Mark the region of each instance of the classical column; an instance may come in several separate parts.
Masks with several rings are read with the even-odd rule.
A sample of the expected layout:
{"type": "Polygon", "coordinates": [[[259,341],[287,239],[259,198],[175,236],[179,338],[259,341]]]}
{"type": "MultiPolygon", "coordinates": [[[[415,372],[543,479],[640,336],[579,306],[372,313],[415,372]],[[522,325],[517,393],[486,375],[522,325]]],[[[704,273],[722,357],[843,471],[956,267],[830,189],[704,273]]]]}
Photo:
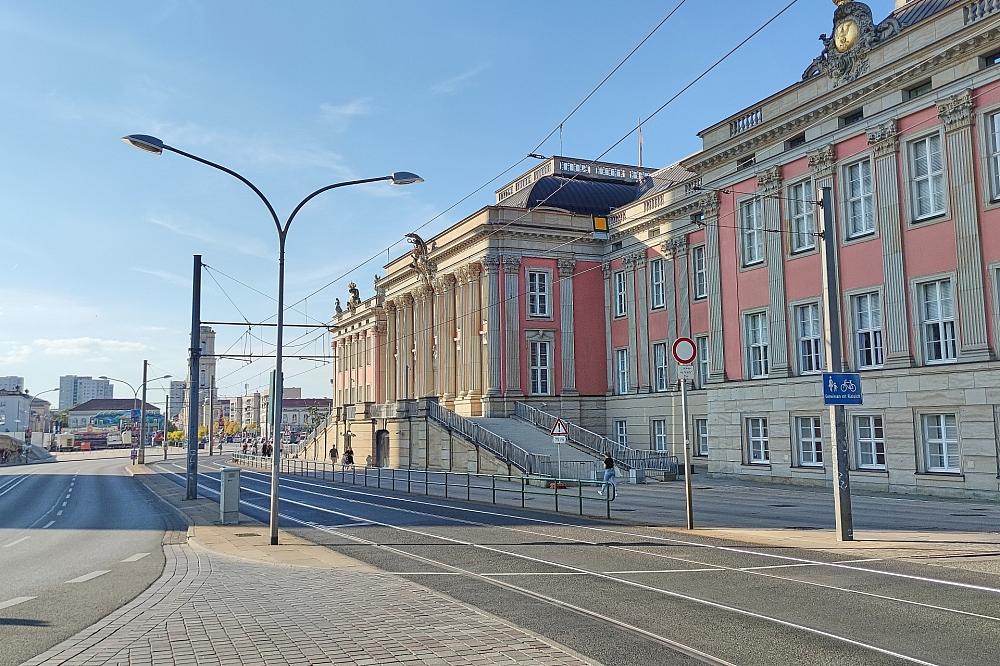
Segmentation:
{"type": "Polygon", "coordinates": [[[644,248],[633,255],[633,261],[636,271],[638,304],[635,317],[637,330],[637,348],[636,352],[638,371],[636,382],[639,392],[646,393],[650,392],[650,367],[648,333],[647,260],[644,248]]]}
{"type": "Polygon", "coordinates": [[[435,344],[434,325],[434,291],[432,285],[426,285],[420,288],[421,306],[421,312],[420,319],[421,323],[419,335],[420,339],[420,356],[417,361],[421,372],[420,384],[422,389],[417,397],[427,397],[435,394],[435,373],[434,369],[436,360],[437,350],[435,344]]]}
{"type": "Polygon", "coordinates": [[[628,336],[629,382],[629,393],[635,393],[639,385],[639,363],[637,349],[637,311],[636,264],[637,254],[630,254],[623,257],[623,268],[626,273],[626,317],[628,336]]]}
{"type": "Polygon", "coordinates": [[[384,403],[393,403],[396,399],[396,364],[397,360],[396,347],[397,326],[396,317],[397,306],[395,300],[389,299],[385,301],[386,321],[386,335],[382,345],[382,351],[383,365],[382,370],[384,386],[384,403]]]}
{"type": "Polygon", "coordinates": [[[707,294],[709,313],[709,340],[710,356],[708,381],[712,383],[726,381],[724,356],[723,309],[721,282],[720,242],[719,238],[718,217],[719,209],[718,194],[710,193],[700,200],[705,229],[707,294]]]}
{"type": "MultiPolygon", "coordinates": [[[[784,274],[784,241],[783,234],[775,232],[765,232],[766,246],[766,256],[770,298],[768,311],[769,327],[769,376],[780,377],[788,376],[790,368],[788,354],[788,332],[786,310],[787,305],[784,274]]],[[[763,229],[778,229],[782,227],[780,207],[782,188],[782,179],[779,167],[776,166],[758,174],[758,191],[763,198],[763,229]]]]}
{"type": "Polygon", "coordinates": [[[487,397],[500,395],[501,377],[500,328],[500,302],[499,279],[500,256],[491,254],[482,259],[486,270],[486,302],[485,306],[487,323],[486,338],[486,351],[488,355],[488,364],[486,393],[487,397]]]}
{"type": "Polygon", "coordinates": [[[520,383],[520,338],[519,315],[519,268],[521,259],[517,256],[503,256],[505,282],[504,293],[505,337],[506,395],[520,396],[522,393],[520,383]]]}
{"type": "Polygon", "coordinates": [[[560,341],[561,357],[561,386],[563,395],[577,395],[575,376],[575,361],[573,285],[573,277],[576,261],[570,258],[558,259],[558,267],[560,298],[560,316],[559,320],[561,335],[560,341]]]}
{"type": "Polygon", "coordinates": [[[440,278],[442,290],[442,309],[439,313],[440,326],[439,345],[439,355],[443,356],[443,362],[438,361],[441,372],[442,399],[450,403],[454,401],[457,393],[456,380],[456,348],[455,343],[457,326],[455,296],[456,279],[454,275],[448,274],[440,278]]]}
{"type": "Polygon", "coordinates": [[[414,399],[417,395],[417,379],[416,364],[417,348],[415,331],[416,327],[416,312],[417,304],[415,296],[416,292],[412,291],[404,296],[404,345],[401,352],[405,362],[404,387],[404,394],[407,399],[414,399]]]}
{"type": "MultiPolygon", "coordinates": [[[[675,251],[679,239],[673,239],[662,244],[660,248],[664,256],[664,286],[663,284],[666,318],[666,333],[668,341],[667,346],[668,350],[677,334],[677,308],[675,271],[675,251]]],[[[676,365],[670,352],[668,351],[667,359],[667,385],[671,387],[676,380],[676,365]]]]}
{"type": "Polygon", "coordinates": [[[957,243],[957,294],[959,310],[958,328],[960,333],[959,358],[969,361],[990,359],[986,328],[986,300],[984,295],[983,260],[975,186],[976,178],[973,169],[973,142],[971,126],[973,99],[970,89],[947,98],[938,104],[939,115],[944,123],[950,171],[948,183],[951,193],[951,203],[957,243]]]}
{"type": "Polygon", "coordinates": [[[674,263],[677,270],[678,281],[676,286],[678,315],[677,323],[678,337],[690,337],[691,333],[690,318],[690,299],[688,251],[687,237],[674,239],[673,246],[674,263]]]}
{"type": "MultiPolygon", "coordinates": [[[[896,123],[893,119],[867,131],[867,138],[875,156],[874,171],[879,231],[882,240],[884,301],[882,318],[885,338],[884,366],[891,368],[908,367],[911,363],[909,345],[908,316],[906,312],[907,292],[901,236],[899,188],[897,170],[898,141],[896,123]]],[[[842,319],[847,329],[853,320],[853,313],[848,312],[842,319]]]]}
{"type": "MultiPolygon", "coordinates": [[[[833,144],[828,145],[809,154],[808,164],[813,174],[817,196],[822,196],[823,188],[828,187],[832,188],[834,181],[834,173],[836,169],[836,159],[833,144]]],[[[839,250],[835,256],[828,259],[833,263],[836,286],[835,292],[841,294],[839,271],[839,250]]],[[[841,368],[834,368],[834,371],[846,371],[850,369],[845,355],[841,368]]],[[[843,330],[845,321],[850,321],[842,315],[841,320],[843,330]]],[[[841,243],[837,242],[834,247],[839,248],[841,243]]]]}
{"type": "Polygon", "coordinates": [[[468,291],[467,280],[467,269],[460,267],[455,271],[455,334],[454,339],[456,351],[456,366],[455,370],[456,384],[456,397],[460,399],[464,398],[468,390],[467,374],[468,370],[468,338],[467,295],[468,291]]]}
{"type": "Polygon", "coordinates": [[[483,326],[482,288],[481,281],[482,269],[480,263],[476,262],[467,266],[468,274],[468,307],[467,318],[469,330],[469,347],[468,351],[469,369],[469,397],[476,400],[482,396],[483,388],[483,347],[481,333],[483,326]]]}
{"type": "Polygon", "coordinates": [[[614,300],[615,296],[611,284],[613,273],[610,262],[605,262],[601,264],[604,277],[605,295],[605,315],[606,353],[606,359],[608,394],[612,395],[616,392],[615,377],[616,370],[613,365],[614,361],[611,324],[614,313],[614,300]]]}

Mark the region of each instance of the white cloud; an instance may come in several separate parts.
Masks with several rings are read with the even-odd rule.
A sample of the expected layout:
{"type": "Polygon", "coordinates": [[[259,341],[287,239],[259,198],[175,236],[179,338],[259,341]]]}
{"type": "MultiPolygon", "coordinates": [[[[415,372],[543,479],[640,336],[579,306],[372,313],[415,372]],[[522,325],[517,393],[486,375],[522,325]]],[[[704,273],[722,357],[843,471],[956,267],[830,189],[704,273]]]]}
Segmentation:
{"type": "Polygon", "coordinates": [[[136,341],[119,340],[88,337],[79,337],[75,338],[41,338],[33,340],[32,345],[43,354],[55,356],[78,356],[90,359],[111,353],[123,353],[144,351],[150,348],[146,345],[136,341]]]}
{"type": "Polygon", "coordinates": [[[449,95],[457,92],[473,79],[486,69],[486,64],[480,64],[450,78],[438,82],[432,85],[430,89],[433,94],[438,95],[449,95]]]}
{"type": "Polygon", "coordinates": [[[321,118],[339,129],[344,129],[352,119],[371,114],[373,110],[370,97],[358,97],[339,104],[321,103],[320,108],[321,118]]]}
{"type": "MultiPolygon", "coordinates": [[[[204,225],[196,228],[181,223],[174,219],[160,216],[150,215],[146,220],[151,224],[155,225],[179,235],[217,246],[222,246],[250,256],[261,258],[273,258],[274,252],[265,247],[262,241],[237,234],[224,237],[203,231],[204,225]]],[[[160,271],[134,269],[154,275],[160,271]]]]}
{"type": "Polygon", "coordinates": [[[172,284],[182,286],[186,286],[190,284],[189,279],[171,272],[155,269],[137,267],[133,267],[132,270],[138,273],[151,276],[172,284]]]}
{"type": "Polygon", "coordinates": [[[29,346],[25,345],[8,342],[0,343],[0,366],[12,366],[26,361],[30,355],[31,350],[29,346]]]}

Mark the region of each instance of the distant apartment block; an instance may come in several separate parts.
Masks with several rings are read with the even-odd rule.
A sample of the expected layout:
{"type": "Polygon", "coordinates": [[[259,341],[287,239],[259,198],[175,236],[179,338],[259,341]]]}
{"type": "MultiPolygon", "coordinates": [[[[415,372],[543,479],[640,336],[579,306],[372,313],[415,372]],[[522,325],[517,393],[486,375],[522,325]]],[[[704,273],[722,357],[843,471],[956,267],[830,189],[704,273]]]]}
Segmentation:
{"type": "Polygon", "coordinates": [[[70,409],[84,402],[95,399],[113,399],[113,387],[110,381],[97,379],[87,376],[64,375],[60,377],[58,409],[63,410],[70,409]]]}

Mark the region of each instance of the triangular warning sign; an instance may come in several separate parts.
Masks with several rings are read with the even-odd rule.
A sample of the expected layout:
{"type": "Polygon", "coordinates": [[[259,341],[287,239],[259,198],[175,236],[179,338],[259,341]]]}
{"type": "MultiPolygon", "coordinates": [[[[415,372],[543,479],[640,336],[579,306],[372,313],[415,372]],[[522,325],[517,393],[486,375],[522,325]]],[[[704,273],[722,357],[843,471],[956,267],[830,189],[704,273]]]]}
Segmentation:
{"type": "Polygon", "coordinates": [[[553,436],[568,436],[568,430],[565,423],[562,419],[557,419],[553,426],[550,434],[553,436]]]}

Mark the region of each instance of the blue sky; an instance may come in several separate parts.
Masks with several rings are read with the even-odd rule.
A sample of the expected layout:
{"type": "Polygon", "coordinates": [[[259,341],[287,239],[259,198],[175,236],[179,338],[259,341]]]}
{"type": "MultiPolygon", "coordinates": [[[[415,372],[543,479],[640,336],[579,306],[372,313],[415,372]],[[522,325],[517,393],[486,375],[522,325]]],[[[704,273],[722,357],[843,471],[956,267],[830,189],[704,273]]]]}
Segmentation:
{"type": "MultiPolygon", "coordinates": [[[[0,4],[0,59],[6,64],[0,95],[0,248],[0,375],[23,375],[32,392],[55,387],[61,374],[108,375],[139,382],[142,358],[149,358],[157,374],[186,372],[192,255],[269,295],[276,289],[276,234],[263,206],[246,187],[226,175],[174,155],[149,156],[119,142],[123,133],[153,133],[168,143],[234,168],[255,182],[285,215],[308,192],[329,183],[411,169],[427,181],[404,189],[378,184],[335,191],[314,200],[299,214],[288,240],[287,298],[290,303],[321,287],[439,213],[528,152],[677,2],[294,2],[64,2],[0,4]]],[[[593,159],[787,1],[689,0],[565,126],[562,154],[593,159]]],[[[796,81],[819,49],[818,34],[830,31],[833,5],[825,0],[800,0],[786,15],[645,126],[644,163],[661,167],[698,149],[697,131],[796,81]]],[[[242,315],[206,274],[203,319],[262,321],[274,313],[273,301],[217,275],[242,315]]],[[[299,305],[288,321],[326,320],[352,278],[367,297],[385,259],[367,265],[299,305]]],[[[268,364],[222,363],[220,389],[225,396],[266,385],[268,364]]],[[[329,371],[315,363],[291,361],[285,381],[312,396],[329,395],[329,371]]],[[[530,161],[425,228],[427,237],[494,200],[494,190],[534,163],[530,161]]],[[[627,141],[605,158],[634,163],[635,141],[627,141]]],[[[220,349],[231,345],[243,331],[218,327],[220,349]]],[[[891,11],[891,0],[871,2],[877,20],[891,11]]],[[[326,339],[308,345],[308,353],[326,353],[326,339]]],[[[559,153],[558,135],[539,152],[559,153]]],[[[254,330],[265,341],[274,331],[254,330]]]]}

